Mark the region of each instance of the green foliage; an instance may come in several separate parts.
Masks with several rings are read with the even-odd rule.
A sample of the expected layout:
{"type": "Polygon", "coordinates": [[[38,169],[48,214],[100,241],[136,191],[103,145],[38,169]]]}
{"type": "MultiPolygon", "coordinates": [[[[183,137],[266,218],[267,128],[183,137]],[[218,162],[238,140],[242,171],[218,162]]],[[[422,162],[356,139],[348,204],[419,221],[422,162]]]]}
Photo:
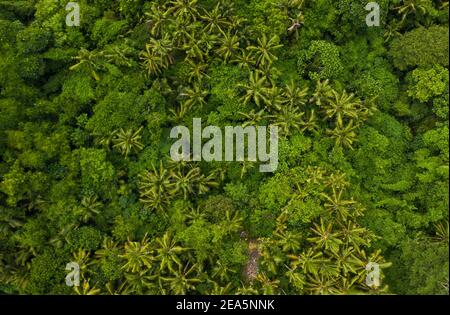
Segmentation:
{"type": "Polygon", "coordinates": [[[14,19],[25,21],[32,17],[35,10],[34,7],[33,2],[27,1],[17,0],[15,1],[3,1],[0,3],[0,7],[2,10],[2,15],[0,15],[1,18],[5,18],[13,20],[14,19]]]}
{"type": "Polygon", "coordinates": [[[448,94],[448,69],[438,65],[435,65],[432,69],[424,69],[418,68],[412,71],[408,79],[410,86],[408,90],[408,95],[421,102],[425,102],[433,98],[441,95],[447,91],[448,94]]]}
{"type": "Polygon", "coordinates": [[[86,125],[86,129],[94,133],[105,135],[107,135],[117,129],[122,128],[138,128],[146,119],[152,110],[164,104],[159,94],[155,91],[149,90],[142,95],[138,95],[132,92],[128,92],[114,91],[109,94],[95,107],[93,116],[91,117],[86,125]]]}
{"type": "MultiPolygon", "coordinates": [[[[378,32],[377,28],[367,28],[365,22],[366,17],[369,12],[364,9],[368,2],[364,0],[340,0],[336,1],[333,1],[333,6],[336,10],[336,16],[334,20],[334,27],[330,29],[333,34],[336,38],[339,41],[345,38],[354,37],[363,34],[363,36],[370,36],[372,31],[378,32]]],[[[385,20],[389,6],[389,0],[382,0],[377,2],[380,7],[380,19],[381,21],[385,20]]]]}
{"type": "Polygon", "coordinates": [[[307,51],[300,55],[298,62],[298,69],[301,74],[306,73],[313,81],[324,79],[338,79],[342,74],[344,68],[340,59],[340,55],[339,48],[333,43],[322,40],[315,41],[312,41],[307,51]]]}
{"type": "Polygon", "coordinates": [[[106,44],[110,43],[116,38],[125,30],[127,26],[127,22],[123,20],[121,21],[116,21],[106,18],[96,21],[92,31],[91,39],[95,41],[99,47],[103,47],[106,44]]]}
{"type": "Polygon", "coordinates": [[[424,67],[436,64],[443,66],[448,66],[448,62],[449,46],[448,42],[449,32],[448,28],[443,26],[432,26],[427,29],[422,27],[407,33],[399,39],[392,42],[391,48],[389,53],[392,56],[394,65],[401,70],[405,70],[409,68],[419,66],[424,67]]]}
{"type": "Polygon", "coordinates": [[[386,60],[377,59],[368,69],[360,73],[355,83],[356,87],[363,97],[370,98],[376,98],[376,101],[382,109],[387,110],[391,108],[393,103],[398,100],[399,92],[398,82],[399,82],[398,78],[392,73],[386,60]]]}
{"type": "MultiPolygon", "coordinates": [[[[287,24],[289,21],[289,17],[283,9],[278,5],[278,1],[274,0],[262,0],[264,1],[250,0],[245,7],[245,14],[238,9],[238,13],[247,19],[251,24],[251,30],[256,33],[280,35],[286,34],[287,24]]],[[[240,7],[237,4],[236,7],[240,7]]]]}
{"type": "Polygon", "coordinates": [[[83,226],[71,232],[68,237],[68,244],[72,251],[80,249],[89,250],[97,250],[103,238],[101,232],[94,228],[87,226],[83,226]]]}
{"type": "Polygon", "coordinates": [[[106,154],[103,150],[93,149],[84,149],[84,148],[79,151],[80,167],[83,189],[87,192],[94,192],[111,195],[110,189],[115,181],[115,171],[113,166],[106,159],[106,154]]]}
{"type": "Polygon", "coordinates": [[[448,108],[448,2],[427,0],[381,1],[381,27],[366,27],[366,0],[271,0],[77,1],[81,9],[81,26],[67,27],[65,1],[35,0],[31,1],[0,1],[0,294],[387,294],[448,294],[448,185],[449,175],[448,108]],[[192,118],[201,118],[204,126],[277,126],[279,130],[279,164],[275,173],[261,173],[255,161],[175,162],[170,157],[170,130],[177,125],[192,127],[192,118]],[[80,265],[81,285],[73,289],[65,285],[66,263],[73,261],[80,265]],[[381,284],[369,287],[365,280],[370,261],[381,266],[381,284]]]}
{"type": "Polygon", "coordinates": [[[33,294],[56,294],[67,293],[68,289],[61,280],[65,278],[65,266],[69,258],[64,252],[50,250],[31,260],[30,280],[26,292],[33,294]]]}
{"type": "Polygon", "coordinates": [[[395,277],[400,280],[393,282],[397,285],[393,289],[402,294],[448,295],[448,286],[446,287],[449,275],[448,272],[448,243],[433,243],[425,239],[411,240],[405,241],[401,248],[402,252],[399,261],[394,261],[394,268],[387,273],[388,278],[395,277]]]}

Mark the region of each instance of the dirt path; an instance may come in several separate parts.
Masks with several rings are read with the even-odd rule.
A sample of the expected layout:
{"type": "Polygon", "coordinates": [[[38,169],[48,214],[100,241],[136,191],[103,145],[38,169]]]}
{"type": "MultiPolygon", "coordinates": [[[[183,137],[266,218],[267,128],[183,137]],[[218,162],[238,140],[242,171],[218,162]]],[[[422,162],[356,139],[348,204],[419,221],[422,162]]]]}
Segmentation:
{"type": "Polygon", "coordinates": [[[259,241],[257,240],[251,239],[249,240],[248,249],[248,254],[249,258],[245,268],[245,277],[247,281],[251,282],[257,277],[259,269],[258,266],[258,261],[260,256],[259,245],[259,241]]]}

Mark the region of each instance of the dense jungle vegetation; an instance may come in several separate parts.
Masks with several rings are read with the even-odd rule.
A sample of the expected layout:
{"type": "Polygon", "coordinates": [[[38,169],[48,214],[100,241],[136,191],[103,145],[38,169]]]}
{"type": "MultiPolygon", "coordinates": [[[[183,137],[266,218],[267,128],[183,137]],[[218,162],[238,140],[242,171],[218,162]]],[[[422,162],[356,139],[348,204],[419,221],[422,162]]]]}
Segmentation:
{"type": "Polygon", "coordinates": [[[366,0],[80,0],[81,26],[66,26],[66,1],[52,0],[0,1],[0,294],[441,294],[448,294],[448,168],[449,156],[448,133],[449,60],[448,0],[377,0],[381,8],[380,27],[366,26],[366,0]],[[255,162],[173,162],[170,157],[170,129],[177,125],[192,126],[193,117],[201,117],[205,124],[220,126],[277,125],[280,131],[279,166],[275,173],[261,173],[255,162]],[[65,282],[68,262],[77,262],[81,269],[81,286],[69,287],[65,282]],[[366,285],[366,267],[369,262],[379,263],[382,273],[381,286],[366,285]]]}

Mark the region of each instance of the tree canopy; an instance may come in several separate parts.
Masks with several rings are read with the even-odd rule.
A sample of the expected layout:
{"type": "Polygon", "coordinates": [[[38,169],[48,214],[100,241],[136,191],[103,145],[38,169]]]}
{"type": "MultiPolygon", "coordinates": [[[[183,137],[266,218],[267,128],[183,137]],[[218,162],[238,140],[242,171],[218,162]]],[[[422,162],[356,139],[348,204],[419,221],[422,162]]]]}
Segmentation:
{"type": "Polygon", "coordinates": [[[448,0],[380,0],[381,24],[377,27],[366,26],[366,0],[281,0],[154,0],[78,0],[81,14],[80,26],[66,26],[66,1],[32,0],[0,2],[0,294],[448,294],[448,182],[449,178],[448,119],[448,0]],[[261,173],[255,162],[173,162],[170,157],[170,129],[178,125],[191,126],[194,117],[216,126],[277,126],[279,130],[279,167],[275,173],[261,173]],[[66,265],[72,261],[80,265],[81,285],[73,288],[65,285],[66,265]],[[381,267],[381,285],[370,285],[366,282],[367,266],[374,263],[381,267]]]}

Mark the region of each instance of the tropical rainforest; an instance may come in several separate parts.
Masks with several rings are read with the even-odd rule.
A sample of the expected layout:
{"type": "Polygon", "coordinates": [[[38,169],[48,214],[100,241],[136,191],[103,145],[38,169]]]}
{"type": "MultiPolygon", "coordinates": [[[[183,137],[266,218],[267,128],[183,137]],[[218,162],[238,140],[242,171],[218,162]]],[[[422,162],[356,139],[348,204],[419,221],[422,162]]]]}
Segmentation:
{"type": "Polygon", "coordinates": [[[0,294],[128,294],[201,295],[246,294],[274,295],[351,294],[449,294],[448,164],[449,86],[448,0],[379,0],[379,25],[367,25],[366,0],[73,0],[80,10],[80,25],[67,24],[67,0],[0,1],[0,294]],[[260,173],[257,161],[174,162],[170,156],[170,129],[178,125],[191,126],[196,117],[213,126],[277,126],[279,130],[279,167],[274,173],[260,173]],[[73,262],[80,267],[80,286],[66,285],[67,264],[73,262]],[[378,265],[381,278],[370,285],[367,277],[367,265],[378,265]]]}

